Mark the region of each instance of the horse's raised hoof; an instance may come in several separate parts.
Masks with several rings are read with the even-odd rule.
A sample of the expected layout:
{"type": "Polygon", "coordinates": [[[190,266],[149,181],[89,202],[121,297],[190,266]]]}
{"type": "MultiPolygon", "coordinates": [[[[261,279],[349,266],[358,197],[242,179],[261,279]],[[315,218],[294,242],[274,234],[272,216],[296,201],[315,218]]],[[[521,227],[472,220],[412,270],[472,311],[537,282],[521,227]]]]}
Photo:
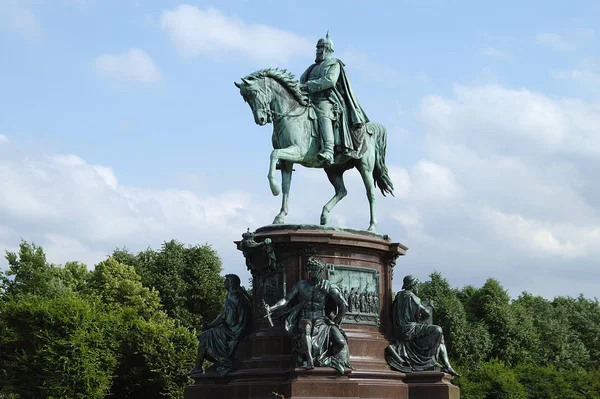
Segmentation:
{"type": "Polygon", "coordinates": [[[280,194],[281,190],[281,188],[278,182],[273,179],[269,178],[269,182],[270,188],[272,192],[273,196],[277,196],[280,194]]]}
{"type": "Polygon", "coordinates": [[[322,226],[328,225],[330,221],[330,217],[329,214],[322,213],[320,220],[320,225],[324,225],[322,226]]]}

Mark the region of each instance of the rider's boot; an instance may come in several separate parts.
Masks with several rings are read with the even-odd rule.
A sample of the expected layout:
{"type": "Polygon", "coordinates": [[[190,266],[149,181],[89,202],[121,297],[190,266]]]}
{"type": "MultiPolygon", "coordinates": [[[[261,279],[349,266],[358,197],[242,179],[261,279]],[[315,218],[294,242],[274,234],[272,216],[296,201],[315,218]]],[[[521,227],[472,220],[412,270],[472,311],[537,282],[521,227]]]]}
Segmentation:
{"type": "Polygon", "coordinates": [[[321,118],[319,121],[319,127],[321,131],[321,136],[323,140],[323,145],[321,151],[317,156],[322,159],[325,160],[328,165],[333,164],[334,160],[334,139],[332,123],[330,119],[326,118],[321,118]]]}

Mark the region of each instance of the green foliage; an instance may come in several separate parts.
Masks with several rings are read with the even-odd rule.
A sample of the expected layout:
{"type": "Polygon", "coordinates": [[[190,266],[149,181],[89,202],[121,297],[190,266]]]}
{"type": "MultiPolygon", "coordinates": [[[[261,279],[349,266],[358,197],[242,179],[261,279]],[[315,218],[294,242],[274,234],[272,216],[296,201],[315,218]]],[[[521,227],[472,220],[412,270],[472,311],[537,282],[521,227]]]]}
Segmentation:
{"type": "Polygon", "coordinates": [[[136,309],[139,314],[145,317],[149,317],[160,309],[160,301],[158,293],[154,289],[150,289],[142,285],[141,278],[132,266],[125,265],[110,257],[96,266],[88,281],[86,289],[91,294],[97,297],[105,304],[110,307],[123,307],[136,309]]]}
{"type": "Polygon", "coordinates": [[[503,361],[493,360],[488,362],[484,362],[463,377],[459,378],[457,382],[461,389],[461,398],[468,399],[528,399],[527,393],[523,385],[519,382],[515,373],[511,368],[506,366],[503,361]]]}
{"type": "MultiPolygon", "coordinates": [[[[589,368],[600,368],[600,305],[597,299],[589,300],[580,295],[577,299],[557,297],[553,302],[554,306],[563,308],[567,316],[571,329],[582,345],[589,356],[587,363],[584,367],[589,368]]],[[[575,348],[581,351],[583,348],[575,348]]]]}
{"type": "Polygon", "coordinates": [[[442,326],[447,347],[449,352],[449,356],[462,365],[475,365],[488,357],[492,346],[491,337],[485,325],[480,322],[469,321],[465,308],[459,297],[458,292],[450,287],[449,282],[436,272],[430,275],[431,280],[421,284],[419,288],[421,297],[432,300],[434,304],[434,315],[435,323],[442,326]]]}
{"type": "Polygon", "coordinates": [[[590,356],[588,350],[572,327],[570,319],[570,301],[558,298],[553,303],[541,297],[523,293],[512,305],[518,306],[528,312],[533,320],[533,324],[539,338],[536,356],[533,363],[541,365],[553,365],[561,369],[572,369],[589,366],[590,356]]]}
{"type": "Polygon", "coordinates": [[[187,246],[173,240],[163,244],[160,251],[149,249],[134,255],[123,249],[114,251],[113,257],[120,262],[133,266],[142,279],[143,284],[148,287],[154,287],[159,293],[161,302],[166,313],[190,329],[197,328],[205,321],[210,321],[220,313],[225,292],[223,285],[223,279],[220,275],[222,268],[221,260],[214,249],[208,245],[198,246],[187,246]]]}
{"type": "MultiPolygon", "coordinates": [[[[197,342],[193,329],[220,312],[224,293],[220,259],[210,246],[186,246],[175,241],[166,242],[159,251],[147,250],[134,255],[121,249],[90,271],[82,263],[70,262],[62,267],[48,263],[41,247],[23,241],[16,253],[6,252],[9,268],[0,278],[0,398],[105,398],[108,394],[120,398],[156,397],[182,398],[184,386],[189,382],[187,372],[195,359],[197,342]]],[[[600,399],[600,303],[595,299],[560,297],[551,300],[525,293],[513,301],[498,281],[489,278],[482,287],[467,286],[460,289],[454,288],[438,273],[432,273],[430,280],[420,284],[420,297],[434,302],[434,322],[442,326],[451,361],[462,376],[453,381],[460,386],[462,398],[600,399]]]]}
{"type": "Polygon", "coordinates": [[[515,370],[519,380],[526,390],[527,394],[527,398],[552,399],[584,399],[586,396],[582,393],[574,389],[564,376],[569,372],[562,372],[558,370],[553,366],[548,366],[544,367],[531,365],[520,365],[515,370]]]}
{"type": "Polygon", "coordinates": [[[116,323],[113,315],[101,312],[94,303],[75,294],[71,293],[53,298],[46,298],[27,293],[0,304],[0,324],[2,333],[0,337],[1,369],[4,381],[3,390],[27,398],[103,398],[111,387],[112,371],[116,364],[115,352],[119,345],[113,339],[116,323]]]}
{"type": "Polygon", "coordinates": [[[144,286],[134,268],[110,258],[97,265],[92,273],[81,263],[71,262],[62,267],[48,264],[41,248],[23,241],[18,253],[6,253],[9,264],[7,275],[13,278],[3,278],[0,305],[0,375],[3,383],[0,389],[0,397],[23,398],[103,398],[110,392],[121,398],[155,397],[182,398],[184,386],[189,382],[187,374],[195,356],[197,341],[193,332],[181,326],[162,311],[158,291],[144,286]]]}
{"type": "Polygon", "coordinates": [[[14,278],[4,278],[2,284],[3,297],[5,298],[16,295],[29,293],[39,295],[55,295],[65,291],[58,276],[57,268],[53,265],[47,263],[45,254],[42,248],[34,244],[30,244],[23,240],[20,245],[18,253],[10,252],[6,251],[6,258],[9,266],[5,275],[14,278]]]}
{"type": "Polygon", "coordinates": [[[461,386],[461,398],[562,398],[583,399],[600,398],[599,352],[600,348],[600,306],[597,300],[589,300],[581,296],[574,298],[558,297],[551,301],[525,292],[514,301],[496,279],[488,279],[482,287],[466,286],[459,290],[451,287],[439,273],[433,273],[429,280],[420,285],[420,297],[434,301],[434,323],[442,326],[451,359],[462,376],[454,381],[461,386]]]}
{"type": "Polygon", "coordinates": [[[183,388],[192,381],[186,376],[195,357],[197,341],[194,335],[188,330],[180,326],[176,326],[174,321],[165,316],[156,317],[151,320],[145,320],[131,316],[121,327],[118,337],[121,344],[119,355],[119,364],[116,370],[111,391],[117,398],[137,398],[146,397],[179,398],[183,397],[183,388]]]}

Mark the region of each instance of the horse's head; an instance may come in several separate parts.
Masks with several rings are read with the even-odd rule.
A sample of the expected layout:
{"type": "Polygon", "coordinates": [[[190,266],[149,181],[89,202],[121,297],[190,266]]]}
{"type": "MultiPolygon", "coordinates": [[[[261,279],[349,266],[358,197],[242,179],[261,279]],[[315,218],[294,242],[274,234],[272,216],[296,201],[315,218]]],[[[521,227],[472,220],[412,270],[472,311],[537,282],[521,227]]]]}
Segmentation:
{"type": "Polygon", "coordinates": [[[308,103],[307,93],[303,92],[300,86],[291,73],[284,69],[282,70],[275,68],[267,68],[255,72],[242,79],[241,83],[234,82],[235,86],[240,89],[240,93],[244,99],[251,107],[254,117],[256,123],[262,126],[268,123],[272,122],[273,115],[280,116],[298,104],[306,107],[308,103]]]}
{"type": "Polygon", "coordinates": [[[267,82],[267,78],[263,77],[257,78],[251,75],[241,79],[241,83],[234,82],[235,86],[240,89],[240,93],[244,99],[249,105],[253,113],[254,119],[256,124],[263,126],[268,123],[272,122],[270,107],[270,96],[266,86],[267,82]]]}

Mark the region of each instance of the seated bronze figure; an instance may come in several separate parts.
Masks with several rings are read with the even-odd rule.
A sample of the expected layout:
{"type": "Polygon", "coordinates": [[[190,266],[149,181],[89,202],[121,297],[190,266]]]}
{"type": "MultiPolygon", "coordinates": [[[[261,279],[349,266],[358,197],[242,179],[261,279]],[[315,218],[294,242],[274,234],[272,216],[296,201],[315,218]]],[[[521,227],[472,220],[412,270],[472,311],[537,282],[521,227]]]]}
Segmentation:
{"type": "Polygon", "coordinates": [[[402,291],[398,292],[393,304],[393,334],[394,342],[386,348],[386,360],[391,367],[399,371],[406,372],[434,370],[438,369],[454,376],[458,376],[457,372],[451,367],[441,327],[436,325],[424,323],[432,314],[422,305],[421,300],[418,296],[417,279],[410,275],[404,278],[402,291]]]}
{"type": "Polygon", "coordinates": [[[202,366],[205,359],[214,363],[208,371],[215,371],[221,375],[225,375],[232,370],[232,359],[238,342],[249,329],[252,316],[252,303],[248,294],[241,285],[239,276],[229,273],[225,278],[225,288],[228,293],[224,303],[223,312],[213,321],[204,325],[202,331],[199,335],[198,354],[195,366],[188,374],[193,375],[204,373],[202,366]]]}

